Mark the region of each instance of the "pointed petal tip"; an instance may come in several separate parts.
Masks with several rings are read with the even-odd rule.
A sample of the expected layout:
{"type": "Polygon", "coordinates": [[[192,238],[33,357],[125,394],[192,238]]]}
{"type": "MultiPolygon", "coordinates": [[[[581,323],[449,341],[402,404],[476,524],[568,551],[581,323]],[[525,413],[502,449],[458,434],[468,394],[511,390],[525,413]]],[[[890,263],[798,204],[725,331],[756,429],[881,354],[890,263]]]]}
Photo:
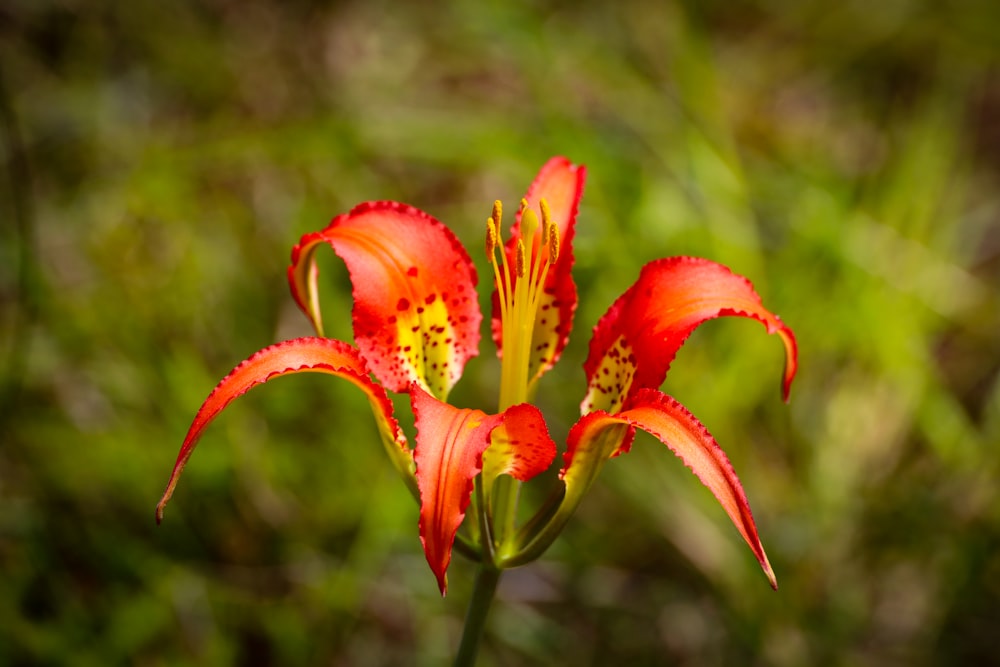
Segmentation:
{"type": "Polygon", "coordinates": [[[442,598],[446,597],[448,584],[447,577],[447,570],[450,564],[451,558],[450,548],[443,556],[443,561],[439,561],[435,558],[432,563],[432,558],[428,556],[427,547],[428,549],[428,540],[423,537],[423,525],[421,522],[421,540],[427,561],[435,577],[442,598]]]}
{"type": "Polygon", "coordinates": [[[777,580],[760,539],[745,492],[725,453],[701,422],[675,399],[654,389],[644,388],[634,394],[622,412],[611,414],[602,410],[588,413],[570,430],[561,478],[569,485],[576,485],[584,490],[593,478],[587,469],[600,470],[595,463],[622,453],[629,440],[616,439],[605,442],[601,436],[610,426],[624,424],[644,430],[657,438],[679,457],[684,463],[715,496],[753,553],[773,589],[778,590],[777,580]]]}
{"type": "Polygon", "coordinates": [[[758,541],[758,545],[760,549],[760,556],[759,560],[761,569],[764,570],[764,574],[767,578],[767,583],[771,584],[771,590],[778,590],[778,579],[774,574],[774,568],[771,567],[771,562],[767,559],[767,555],[764,551],[764,547],[758,541]]]}
{"type": "MultiPolygon", "coordinates": [[[[190,448],[185,454],[183,446],[182,451],[174,467],[167,485],[162,495],[155,508],[155,519],[158,526],[162,523],[165,508],[172,496],[180,475],[186,465],[187,460],[191,453],[190,448]]],[[[185,446],[188,444],[186,440],[185,446]]]]}
{"type": "Polygon", "coordinates": [[[779,587],[775,574],[765,556],[762,566],[765,574],[768,579],[770,585],[773,590],[777,591],[779,587]]]}
{"type": "Polygon", "coordinates": [[[182,444],[169,480],[156,508],[157,524],[161,522],[164,509],[173,494],[179,479],[203,432],[230,403],[253,388],[283,375],[302,372],[320,372],[333,375],[347,380],[359,388],[367,395],[380,430],[405,449],[405,441],[392,413],[392,404],[384,389],[369,378],[366,362],[357,349],[344,342],[326,338],[304,337],[275,344],[261,350],[239,364],[216,386],[199,409],[182,444]]]}
{"type": "Polygon", "coordinates": [[[491,432],[503,421],[502,415],[489,415],[477,410],[457,408],[434,397],[415,383],[410,386],[411,406],[417,433],[414,458],[421,505],[418,526],[426,560],[436,578],[443,597],[447,589],[446,573],[451,561],[455,537],[468,509],[474,488],[474,479],[483,469],[483,453],[489,445],[491,432]]]}
{"type": "Polygon", "coordinates": [[[186,459],[177,465],[172,473],[167,486],[156,506],[155,511],[155,518],[157,525],[161,524],[163,519],[165,508],[172,496],[181,471],[186,463],[186,459]]]}

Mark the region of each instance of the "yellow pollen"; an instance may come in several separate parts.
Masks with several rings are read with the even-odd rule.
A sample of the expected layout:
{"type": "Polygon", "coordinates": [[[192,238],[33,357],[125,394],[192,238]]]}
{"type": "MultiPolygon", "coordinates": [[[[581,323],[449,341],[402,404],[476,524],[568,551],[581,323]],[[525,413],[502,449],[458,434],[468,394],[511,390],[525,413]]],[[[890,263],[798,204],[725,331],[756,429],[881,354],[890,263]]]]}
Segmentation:
{"type": "Polygon", "coordinates": [[[499,200],[495,200],[493,207],[491,219],[492,219],[498,231],[501,229],[502,221],[502,202],[499,200]]]}
{"type": "Polygon", "coordinates": [[[498,233],[492,217],[487,220],[486,249],[486,256],[492,258],[498,244],[498,233]]]}
{"type": "Polygon", "coordinates": [[[560,238],[557,226],[554,223],[549,226],[548,237],[548,262],[553,265],[558,259],[560,247],[560,238]]]}
{"type": "Polygon", "coordinates": [[[526,261],[525,252],[525,246],[522,239],[518,239],[516,249],[516,273],[519,278],[525,276],[525,265],[526,261]]]}
{"type": "Polygon", "coordinates": [[[551,218],[551,214],[549,206],[546,199],[543,198],[539,201],[542,221],[546,228],[552,223],[551,218]]]}

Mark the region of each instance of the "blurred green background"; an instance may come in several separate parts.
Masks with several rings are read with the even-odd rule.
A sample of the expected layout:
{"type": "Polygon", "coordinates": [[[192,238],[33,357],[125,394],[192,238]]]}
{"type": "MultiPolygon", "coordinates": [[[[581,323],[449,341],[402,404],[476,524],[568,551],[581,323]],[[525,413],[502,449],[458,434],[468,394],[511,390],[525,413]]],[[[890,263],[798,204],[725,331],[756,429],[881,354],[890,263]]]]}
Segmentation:
{"type": "MultiPolygon", "coordinates": [[[[577,2],[317,3],[9,0],[0,7],[0,392],[0,665],[432,665],[446,663],[459,635],[474,568],[457,558],[443,601],[421,553],[415,504],[390,470],[359,391],[323,375],[282,379],[239,400],[206,434],[159,529],[152,512],[194,411],[229,368],[266,344],[310,332],[289,296],[284,270],[296,239],[364,199],[398,199],[424,209],[450,224],[483,268],[482,225],[496,197],[513,206],[546,158],[561,153],[590,168],[575,247],[581,301],[570,346],[538,397],[559,442],[578,413],[589,330],[647,260],[674,254],[705,255],[747,275],[798,336],[802,366],[788,407],[778,400],[782,345],[754,322],[726,319],[704,325],[681,352],[664,387],[710,427],[741,475],[781,587],[775,594],[714,499],[661,444],[642,436],[631,454],[611,462],[569,528],[542,561],[506,575],[484,639],[480,665],[1000,665],[1000,247],[1000,4],[992,2],[577,2]]],[[[343,267],[326,251],[320,259],[328,334],[350,341],[350,287],[343,267]]],[[[486,341],[453,396],[467,406],[494,407],[497,362],[486,341]]]]}

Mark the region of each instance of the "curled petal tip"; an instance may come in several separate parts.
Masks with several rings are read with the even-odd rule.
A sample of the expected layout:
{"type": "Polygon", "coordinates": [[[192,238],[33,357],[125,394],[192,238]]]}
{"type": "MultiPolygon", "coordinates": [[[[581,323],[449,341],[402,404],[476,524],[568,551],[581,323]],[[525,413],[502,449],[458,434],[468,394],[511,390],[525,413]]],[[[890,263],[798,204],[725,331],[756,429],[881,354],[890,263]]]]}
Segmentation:
{"type": "Polygon", "coordinates": [[[782,398],[787,401],[798,364],[796,341],[791,329],[765,307],[748,279],[732,272],[728,267],[705,259],[681,256],[656,260],[644,266],[637,281],[611,306],[595,328],[585,366],[589,387],[583,410],[603,409],[615,412],[630,393],[642,388],[660,387],[678,350],[691,333],[704,322],[723,316],[736,316],[754,319],[764,324],[768,332],[780,336],[785,348],[785,369],[781,384],[782,398]],[[614,371],[630,378],[630,384],[606,382],[605,371],[614,371]]]}
{"type": "Polygon", "coordinates": [[[797,342],[793,333],[790,328],[782,324],[783,328],[776,330],[781,338],[786,350],[786,356],[782,384],[782,398],[785,403],[789,403],[791,387],[797,372],[798,364],[798,357],[797,342]]]}

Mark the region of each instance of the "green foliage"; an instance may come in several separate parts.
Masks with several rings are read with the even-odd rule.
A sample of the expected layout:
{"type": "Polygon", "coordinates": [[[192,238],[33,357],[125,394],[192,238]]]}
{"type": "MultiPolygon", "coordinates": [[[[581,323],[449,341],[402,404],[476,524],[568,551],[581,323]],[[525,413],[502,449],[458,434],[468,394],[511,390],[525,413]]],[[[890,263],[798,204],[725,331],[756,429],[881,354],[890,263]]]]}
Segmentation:
{"type": "MultiPolygon", "coordinates": [[[[590,168],[575,247],[581,304],[569,349],[539,391],[554,437],[564,437],[583,391],[582,364],[590,327],[650,258],[702,254],[747,275],[799,337],[802,367],[788,407],[777,400],[782,346],[752,322],[714,321],[695,334],[675,362],[665,388],[698,415],[728,452],[746,487],[781,588],[775,594],[709,493],[653,439],[640,437],[631,454],[609,464],[565,534],[539,563],[507,573],[489,623],[481,664],[921,665],[993,663],[1000,586],[1000,178],[998,6],[988,3],[640,3],[510,3],[455,0],[431,12],[419,4],[14,2],[0,10],[0,416],[0,664],[243,664],[430,665],[443,663],[456,644],[473,568],[457,560],[443,601],[419,549],[413,500],[386,463],[363,398],[348,385],[313,375],[280,380],[241,399],[206,433],[159,530],[152,511],[193,413],[220,377],[259,347],[309,331],[284,284],[288,252],[299,236],[364,199],[402,199],[446,221],[472,250],[485,281],[481,228],[495,197],[512,203],[546,157],[562,153],[590,168]]],[[[329,334],[350,340],[348,282],[329,252],[321,259],[329,334]]],[[[471,405],[493,405],[497,364],[487,342],[453,395],[471,405]]]]}

